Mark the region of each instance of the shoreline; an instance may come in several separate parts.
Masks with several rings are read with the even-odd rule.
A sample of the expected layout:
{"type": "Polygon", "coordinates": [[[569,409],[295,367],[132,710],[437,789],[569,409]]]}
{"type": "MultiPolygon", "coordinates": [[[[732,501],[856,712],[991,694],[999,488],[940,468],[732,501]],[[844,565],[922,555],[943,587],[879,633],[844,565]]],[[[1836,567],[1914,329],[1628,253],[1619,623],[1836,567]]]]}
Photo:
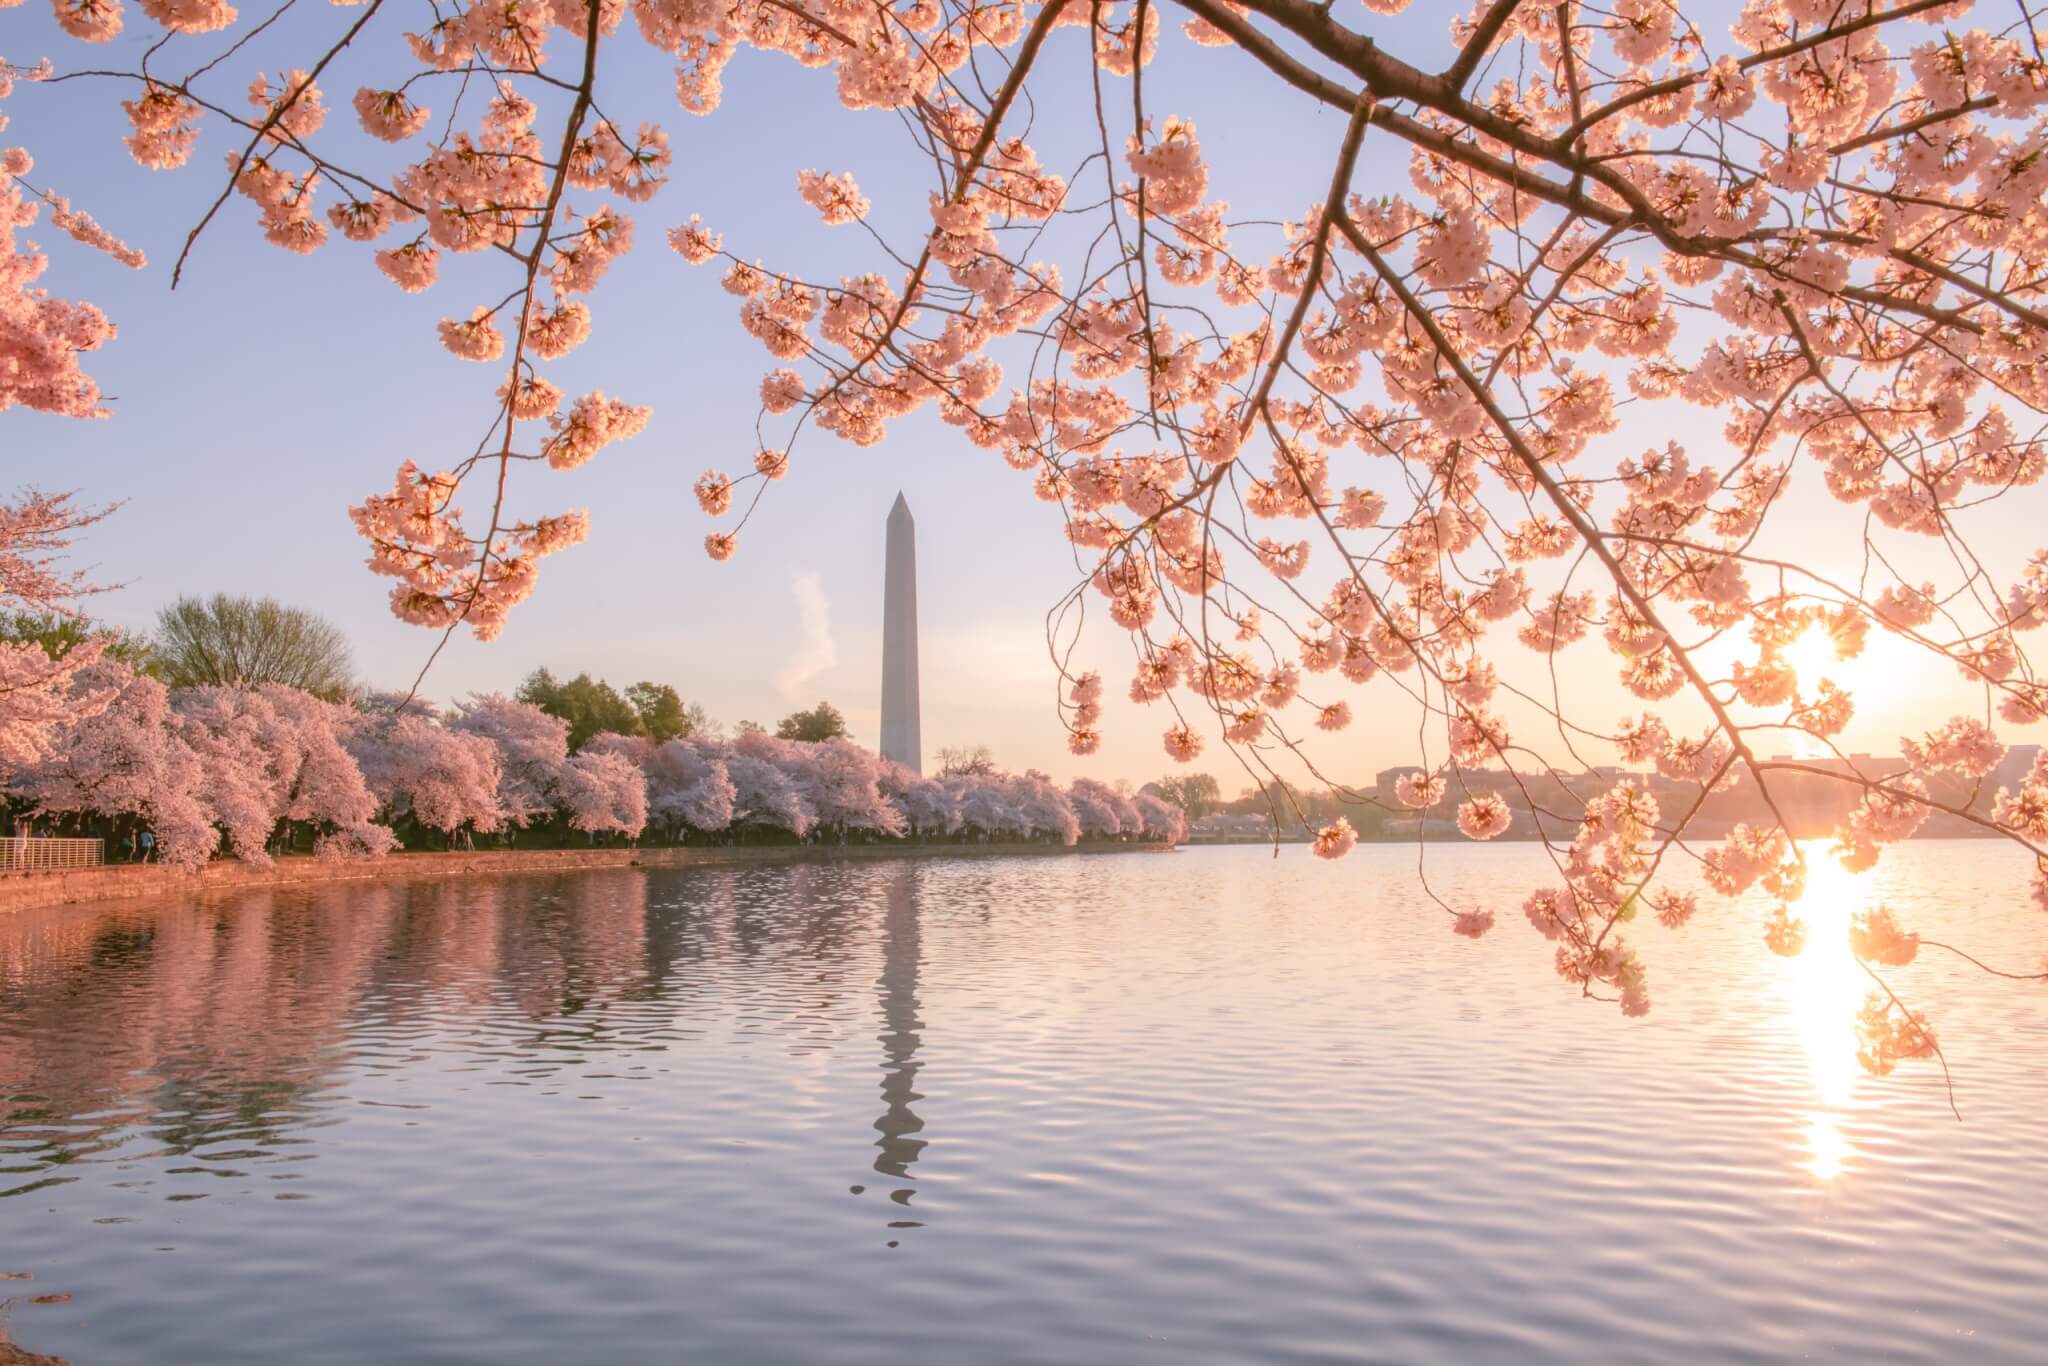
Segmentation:
{"type": "Polygon", "coordinates": [[[0,914],[66,905],[255,888],[476,875],[537,875],[612,868],[676,868],[912,858],[1097,855],[1171,852],[1175,846],[1146,842],[1066,846],[1024,843],[863,845],[792,845],[512,850],[394,853],[378,859],[326,860],[302,855],[278,859],[266,868],[223,859],[190,871],[160,864],[104,864],[88,868],[0,873],[0,914]]]}
{"type": "MultiPolygon", "coordinates": [[[[1176,847],[1187,848],[1263,846],[1306,846],[1313,843],[1313,837],[1290,833],[1276,841],[1270,837],[1189,837],[1176,847]]],[[[1944,830],[1933,833],[1920,833],[1887,843],[1905,845],[1919,842],[1973,840],[2011,843],[2009,835],[1972,826],[1961,830],[1944,830]]],[[[1503,845],[1541,843],[1541,835],[1509,831],[1485,841],[1473,841],[1454,828],[1429,831],[1426,841],[1432,844],[1454,843],[1503,845]]],[[[1359,833],[1356,845],[1412,845],[1422,842],[1412,830],[1398,835],[1359,833]]],[[[1697,832],[1687,827],[1686,838],[1702,844],[1725,842],[1728,836],[1727,829],[1709,829],[1697,832]]],[[[1805,841],[1832,837],[1836,832],[1831,828],[1817,828],[1793,833],[1794,841],[1805,841]]],[[[1569,843],[1568,839],[1553,832],[1551,842],[1557,848],[1569,843]]]]}

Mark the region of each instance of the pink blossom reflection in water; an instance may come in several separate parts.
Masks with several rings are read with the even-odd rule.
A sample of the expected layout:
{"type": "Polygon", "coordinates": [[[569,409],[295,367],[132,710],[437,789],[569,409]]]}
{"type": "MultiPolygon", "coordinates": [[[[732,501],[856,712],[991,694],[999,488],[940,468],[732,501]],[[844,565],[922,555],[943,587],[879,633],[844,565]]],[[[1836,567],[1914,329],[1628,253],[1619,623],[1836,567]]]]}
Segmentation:
{"type": "Polygon", "coordinates": [[[1547,867],[1531,845],[1445,846],[1428,864],[1439,896],[1499,920],[1483,940],[1461,938],[1415,883],[1413,849],[1366,845],[1334,865],[1298,849],[1206,849],[1156,856],[898,862],[401,884],[0,916],[0,1269],[36,1277],[3,1315],[14,1340],[82,1362],[899,1362],[2035,1360],[2048,1328],[2047,988],[1992,980],[1935,951],[1887,977],[1941,1031],[1965,1122],[1957,1123],[1931,1061],[1876,1079],[1856,1070],[1854,1019],[1869,986],[1842,939],[1856,908],[1887,903],[1906,926],[2023,967],[2048,949],[2048,917],[2006,900],[2026,878],[1993,843],[1908,844],[1853,880],[1814,860],[1803,955],[1780,960],[1762,943],[1763,904],[1707,901],[1683,930],[1629,925],[1650,969],[1654,1010],[1640,1022],[1574,996],[1515,907],[1547,867]]]}

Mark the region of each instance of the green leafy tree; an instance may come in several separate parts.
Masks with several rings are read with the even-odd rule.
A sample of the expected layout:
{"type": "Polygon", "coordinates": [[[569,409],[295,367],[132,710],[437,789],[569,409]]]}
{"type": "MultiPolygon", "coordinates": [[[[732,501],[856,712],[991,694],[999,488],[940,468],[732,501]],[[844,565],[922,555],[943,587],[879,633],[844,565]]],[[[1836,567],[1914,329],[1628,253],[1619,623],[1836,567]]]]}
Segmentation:
{"type": "Polygon", "coordinates": [[[357,692],[350,649],[340,629],[315,613],[267,598],[255,599],[218,594],[206,599],[183,597],[161,611],[150,647],[160,677],[171,687],[271,683],[294,687],[335,702],[357,692]]]}
{"type": "Polygon", "coordinates": [[[1192,820],[1216,810],[1222,805],[1218,781],[1214,776],[1204,773],[1195,773],[1161,778],[1151,785],[1163,799],[1181,806],[1188,818],[1192,820]]]}
{"type": "Polygon", "coordinates": [[[670,685],[641,681],[628,686],[624,695],[638,716],[640,728],[638,733],[657,744],[692,734],[697,729],[690,708],[686,707],[676,690],[670,685]]]}
{"type": "Polygon", "coordinates": [[[633,703],[605,682],[583,673],[563,683],[548,670],[541,667],[529,675],[519,688],[515,697],[567,722],[570,750],[577,750],[594,735],[606,732],[641,735],[641,718],[633,703]]]}
{"type": "Polygon", "coordinates": [[[817,742],[845,736],[848,732],[842,714],[827,701],[821,701],[813,709],[792,713],[778,724],[776,735],[785,740],[817,742]]]}
{"type": "Polygon", "coordinates": [[[0,615],[0,642],[40,645],[52,659],[59,659],[77,645],[88,640],[104,641],[105,656],[116,659],[139,672],[154,672],[154,663],[147,641],[85,617],[50,611],[18,610],[0,615]]]}
{"type": "Polygon", "coordinates": [[[1272,816],[1276,813],[1284,826],[1297,823],[1296,810],[1308,810],[1313,800],[1298,787],[1276,778],[1259,785],[1244,788],[1235,800],[1217,805],[1229,814],[1244,815],[1248,814],[1272,816]]]}

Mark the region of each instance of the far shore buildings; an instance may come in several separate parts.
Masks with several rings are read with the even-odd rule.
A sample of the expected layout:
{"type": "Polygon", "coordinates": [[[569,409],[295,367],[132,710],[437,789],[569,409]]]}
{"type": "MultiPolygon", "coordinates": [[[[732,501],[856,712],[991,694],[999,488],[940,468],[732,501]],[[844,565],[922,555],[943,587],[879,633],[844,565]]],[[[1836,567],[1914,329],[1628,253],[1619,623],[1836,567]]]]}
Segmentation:
{"type": "MultiPolygon", "coordinates": [[[[1718,839],[1735,823],[1769,826],[1776,823],[1749,774],[1738,765],[1727,788],[1702,798],[1697,784],[1672,780],[1655,773],[1605,766],[1573,773],[1509,772],[1498,768],[1465,768],[1447,776],[1445,799],[1422,815],[1424,834],[1454,835],[1456,807],[1470,796],[1501,795],[1513,813],[1508,838],[1532,838],[1540,828],[1554,841],[1569,842],[1583,806],[1624,780],[1644,787],[1658,804],[1666,825],[1683,820],[1691,836],[1718,839]]],[[[1800,758],[1805,771],[1775,770],[1768,777],[1772,800],[1797,839],[1831,834],[1861,798],[1864,781],[1878,782],[1907,768],[1904,758],[1857,752],[1843,758],[1800,758]]],[[[2017,789],[2041,752],[2040,745],[2011,745],[1996,769],[1976,782],[1940,777],[1929,783],[1930,794],[1937,802],[1984,817],[2001,787],[2017,789]]],[[[1363,835],[1415,836],[1418,813],[1400,803],[1395,784],[1424,770],[1408,764],[1383,770],[1354,799],[1375,803],[1362,809],[1345,802],[1363,835]]],[[[1212,813],[1190,823],[1193,840],[1270,840],[1272,823],[1261,804],[1256,810],[1212,813]]],[[[1984,835],[1982,826],[1949,812],[1932,811],[1917,833],[1922,838],[1984,835]]],[[[1308,828],[1288,815],[1282,838],[1307,838],[1308,828]]],[[[1766,762],[1793,762],[1793,756],[1778,754],[1766,762]]]]}
{"type": "Polygon", "coordinates": [[[884,600],[880,742],[878,747],[881,757],[922,773],[915,542],[914,519],[900,491],[887,519],[884,600]]]}
{"type": "MultiPolygon", "coordinates": [[[[1469,797],[1493,792],[1505,799],[1515,816],[1509,833],[1525,837],[1535,834],[1540,809],[1542,827],[1554,837],[1571,838],[1571,826],[1585,802],[1624,780],[1643,786],[1658,803],[1663,821],[1672,824],[1692,812],[1687,828],[1701,837],[1716,838],[1736,823],[1769,826],[1776,822],[1749,773],[1738,764],[1727,787],[1702,798],[1697,783],[1674,781],[1656,773],[1605,767],[1575,774],[1509,773],[1500,769],[1464,769],[1450,779],[1445,800],[1426,814],[1433,828],[1439,820],[1449,828],[1458,804],[1469,797]]],[[[1905,771],[1904,758],[1857,752],[1842,758],[1797,758],[1772,754],[1765,762],[1799,762],[1805,771],[1775,770],[1767,778],[1771,799],[1796,839],[1830,835],[1862,798],[1865,785],[1905,771]]],[[[1976,782],[1939,777],[1929,783],[1930,796],[1944,804],[1986,816],[2000,787],[2017,788],[2042,750],[2039,744],[2010,746],[1997,768],[1976,782]]],[[[1416,766],[1401,766],[1378,772],[1370,795],[1384,808],[1410,823],[1414,816],[1399,803],[1394,787],[1402,777],[1422,772],[1416,766]]],[[[1982,834],[1981,827],[1959,816],[1935,810],[1917,833],[1922,836],[1943,837],[1982,834]]]]}

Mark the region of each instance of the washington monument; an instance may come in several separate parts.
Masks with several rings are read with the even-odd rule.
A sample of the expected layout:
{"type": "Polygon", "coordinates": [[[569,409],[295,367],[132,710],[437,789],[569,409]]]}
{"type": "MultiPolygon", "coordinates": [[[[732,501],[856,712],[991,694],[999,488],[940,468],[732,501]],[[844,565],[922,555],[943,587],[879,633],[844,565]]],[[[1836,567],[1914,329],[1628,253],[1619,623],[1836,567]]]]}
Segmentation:
{"type": "Polygon", "coordinates": [[[880,752],[882,757],[921,773],[921,747],[915,543],[914,519],[900,491],[887,519],[880,752]]]}

